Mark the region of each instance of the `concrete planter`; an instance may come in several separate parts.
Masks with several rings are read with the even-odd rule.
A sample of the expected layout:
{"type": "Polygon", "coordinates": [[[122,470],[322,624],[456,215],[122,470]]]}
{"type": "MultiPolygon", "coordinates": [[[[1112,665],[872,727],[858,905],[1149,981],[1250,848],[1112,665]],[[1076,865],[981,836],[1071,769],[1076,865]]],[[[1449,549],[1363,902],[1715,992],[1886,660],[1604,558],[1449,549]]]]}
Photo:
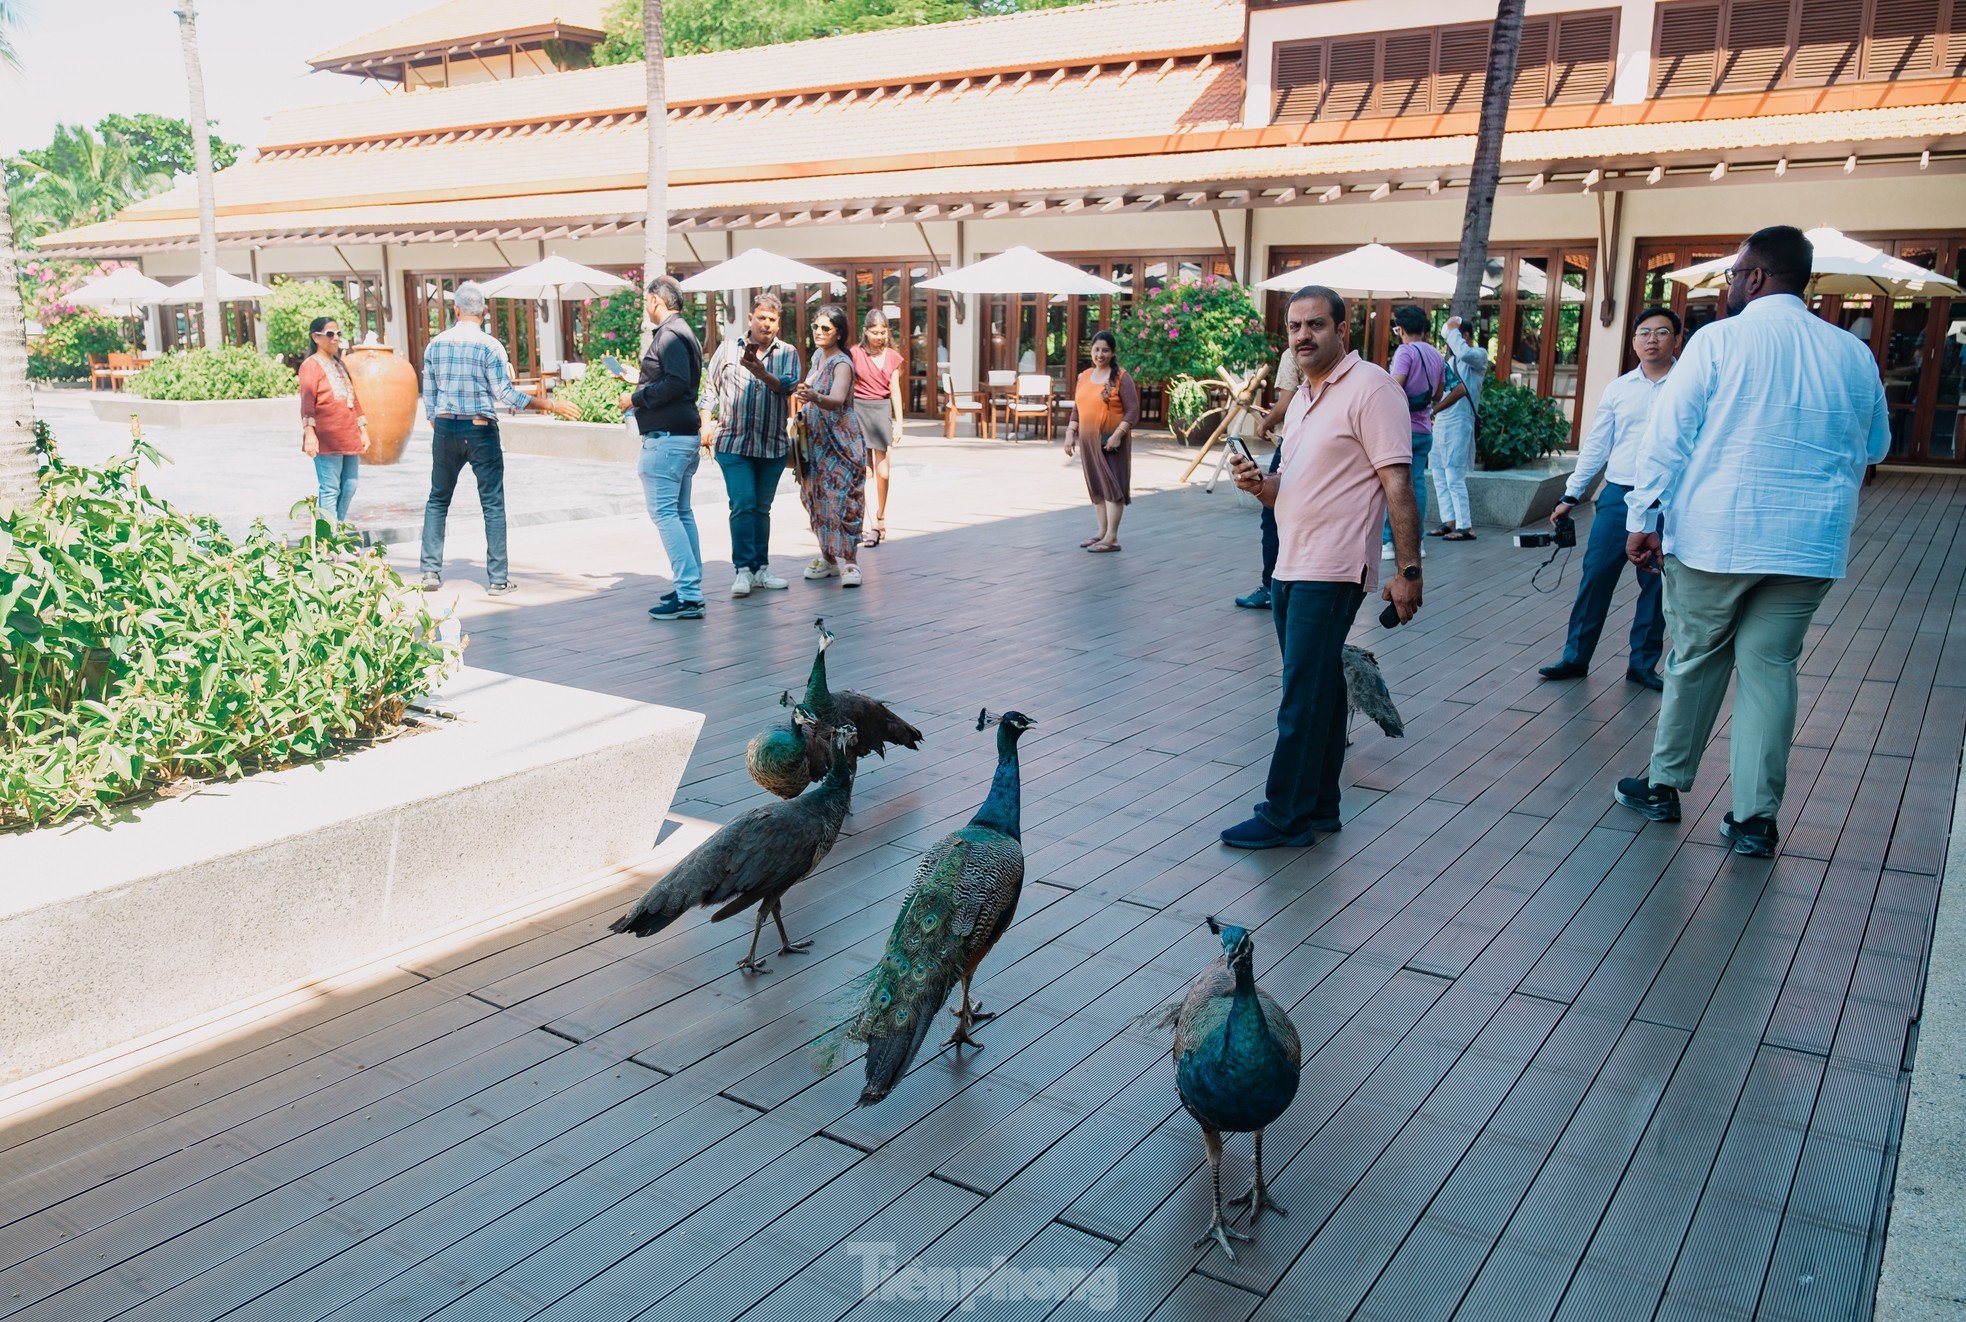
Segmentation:
{"type": "MultiPolygon", "coordinates": [[[[1477,525],[1514,529],[1546,518],[1562,495],[1565,484],[1575,467],[1575,455],[1550,456],[1509,470],[1494,471],[1473,470],[1467,478],[1472,516],[1477,525]]],[[[1429,476],[1428,524],[1438,526],[1439,497],[1429,476]]]]}
{"type": "Polygon", "coordinates": [[[603,424],[564,421],[541,413],[501,417],[499,423],[501,442],[506,452],[556,458],[609,461],[633,465],[639,458],[641,441],[627,423],[603,424]]]}
{"type": "Polygon", "coordinates": [[[134,414],[144,427],[192,428],[197,427],[290,427],[297,439],[301,431],[298,395],[252,400],[168,401],[145,399],[126,392],[98,392],[90,394],[90,403],[99,420],[125,422],[134,414]]]}
{"type": "Polygon", "coordinates": [[[700,714],[466,668],[428,706],[446,716],[424,732],[331,762],[263,775],[138,808],[125,819],[0,837],[0,1084],[83,1057],[237,1001],[364,962],[421,937],[565,887],[570,881],[644,855],[653,845],[703,720],[700,714]]]}

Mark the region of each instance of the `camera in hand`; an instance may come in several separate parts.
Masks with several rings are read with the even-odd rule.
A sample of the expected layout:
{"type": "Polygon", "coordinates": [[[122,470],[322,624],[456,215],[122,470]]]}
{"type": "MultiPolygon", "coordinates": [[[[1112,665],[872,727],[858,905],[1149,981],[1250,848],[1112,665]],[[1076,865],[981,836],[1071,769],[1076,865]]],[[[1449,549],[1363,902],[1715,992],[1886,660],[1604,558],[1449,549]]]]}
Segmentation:
{"type": "Polygon", "coordinates": [[[1571,517],[1565,515],[1556,519],[1553,528],[1548,530],[1518,530],[1514,535],[1514,545],[1519,548],[1574,548],[1577,542],[1575,523],[1571,517]]]}

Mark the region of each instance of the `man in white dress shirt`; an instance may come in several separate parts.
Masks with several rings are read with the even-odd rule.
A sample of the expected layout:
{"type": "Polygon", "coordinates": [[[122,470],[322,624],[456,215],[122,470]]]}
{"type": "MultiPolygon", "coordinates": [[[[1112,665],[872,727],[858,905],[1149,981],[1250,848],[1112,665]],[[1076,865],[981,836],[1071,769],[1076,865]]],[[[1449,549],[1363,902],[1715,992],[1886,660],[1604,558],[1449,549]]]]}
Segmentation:
{"type": "Polygon", "coordinates": [[[1651,760],[1645,775],[1619,780],[1615,799],[1656,821],[1679,820],[1678,791],[1689,789],[1733,674],[1740,676],[1730,736],[1732,803],[1721,832],[1739,854],[1773,855],[1796,715],[1797,671],[1809,623],[1833,582],[1844,574],[1864,469],[1886,456],[1890,439],[1886,405],[1875,359],[1861,340],[1810,313],[1801,296],[1810,278],[1814,250],[1799,229],[1778,225],[1758,231],[1743,244],[1728,278],[1727,315],[1689,339],[1652,412],[1628,502],[1628,555],[1635,564],[1663,563],[1666,618],[1673,642],[1651,760]]]}
{"type": "MultiPolygon", "coordinates": [[[[1648,307],[1633,322],[1632,343],[1639,365],[1613,381],[1603,392],[1564,495],[1550,516],[1553,525],[1583,501],[1600,472],[1606,481],[1597,499],[1562,658],[1538,672],[1549,681],[1584,677],[1604,626],[1611,600],[1626,566],[1626,500],[1634,481],[1640,443],[1654,404],[1672,368],[1681,324],[1677,315],[1665,307],[1648,307]]],[[[1658,691],[1664,685],[1656,670],[1662,654],[1665,627],[1659,573],[1649,566],[1635,566],[1639,594],[1629,644],[1626,679],[1658,691]]]]}

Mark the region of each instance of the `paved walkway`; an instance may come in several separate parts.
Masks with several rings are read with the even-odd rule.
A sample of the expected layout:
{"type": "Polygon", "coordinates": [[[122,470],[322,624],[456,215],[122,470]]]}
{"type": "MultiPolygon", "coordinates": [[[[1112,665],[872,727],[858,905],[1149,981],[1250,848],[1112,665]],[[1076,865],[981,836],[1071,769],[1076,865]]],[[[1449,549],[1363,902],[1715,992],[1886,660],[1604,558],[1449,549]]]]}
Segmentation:
{"type": "MultiPolygon", "coordinates": [[[[1089,523],[1055,450],[918,443],[863,590],[812,585],[726,602],[727,562],[712,569],[709,619],[659,627],[642,613],[667,582],[644,519],[541,526],[513,540],[519,593],[491,602],[462,565],[444,591],[465,618],[475,664],[701,710],[709,716],[675,808],[677,845],[756,800],[741,749],[808,667],[814,614],[835,630],[834,680],[886,696],[928,732],[928,746],[864,768],[847,836],[787,904],[787,923],[816,946],[754,978],[733,971],[749,931],[696,913],[640,943],[605,931],[646,878],[323,995],[301,1010],[13,1116],[0,1131],[0,1316],[27,1318],[929,1318],[960,1315],[953,1282],[981,1317],[1227,1319],[1858,1318],[1873,1292],[1929,932],[1966,723],[1966,505],[1953,481],[1887,476],[1868,492],[1850,578],[1829,596],[1811,633],[1782,857],[1746,861],[1719,846],[1724,724],[1680,825],[1645,824],[1609,803],[1610,781],[1643,765],[1656,701],[1607,653],[1584,682],[1539,684],[1533,668],[1557,655],[1568,594],[1529,591],[1531,562],[1499,535],[1432,551],[1427,610],[1391,635],[1360,616],[1409,725],[1403,742],[1357,730],[1341,831],[1311,849],[1234,855],[1213,839],[1259,795],[1272,736],[1277,659],[1267,617],[1227,605],[1253,579],[1254,519],[1227,494],[1172,488],[1174,463],[1146,455],[1120,556],[1080,554],[1089,523]],[[1039,719],[1024,745],[1027,882],[1017,921],[980,972],[984,1051],[928,1055],[879,1108],[855,1110],[859,1064],[822,1077],[808,1053],[877,955],[920,853],[981,801],[992,757],[974,714],[987,703],[1039,719]],[[1211,958],[1210,913],[1255,929],[1260,981],[1291,1010],[1306,1045],[1304,1087],[1265,1149],[1285,1218],[1265,1218],[1238,1263],[1190,1247],[1208,1214],[1200,1133],[1178,1107],[1163,1038],[1138,1024],[1211,958]],[[911,1259],[944,1275],[872,1281],[911,1259]]],[[[780,567],[790,572],[812,547],[783,498],[780,567]]],[[[702,516],[713,557],[725,546],[711,478],[702,516]]],[[[1245,1179],[1248,1141],[1232,1140],[1225,1183],[1245,1179]]]]}

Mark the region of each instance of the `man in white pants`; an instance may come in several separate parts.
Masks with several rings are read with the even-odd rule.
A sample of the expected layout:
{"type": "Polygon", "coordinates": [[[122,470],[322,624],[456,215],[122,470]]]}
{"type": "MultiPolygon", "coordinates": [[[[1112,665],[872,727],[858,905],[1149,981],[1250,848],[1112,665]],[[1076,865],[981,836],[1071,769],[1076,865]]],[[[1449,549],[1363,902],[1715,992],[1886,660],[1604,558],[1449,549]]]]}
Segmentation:
{"type": "Polygon", "coordinates": [[[1477,418],[1489,364],[1487,352],[1463,338],[1461,318],[1449,317],[1443,332],[1444,356],[1448,373],[1443,393],[1434,406],[1434,439],[1428,466],[1440,510],[1441,526],[1427,535],[1457,541],[1474,540],[1471,509],[1466,480],[1475,458],[1477,418]]]}

